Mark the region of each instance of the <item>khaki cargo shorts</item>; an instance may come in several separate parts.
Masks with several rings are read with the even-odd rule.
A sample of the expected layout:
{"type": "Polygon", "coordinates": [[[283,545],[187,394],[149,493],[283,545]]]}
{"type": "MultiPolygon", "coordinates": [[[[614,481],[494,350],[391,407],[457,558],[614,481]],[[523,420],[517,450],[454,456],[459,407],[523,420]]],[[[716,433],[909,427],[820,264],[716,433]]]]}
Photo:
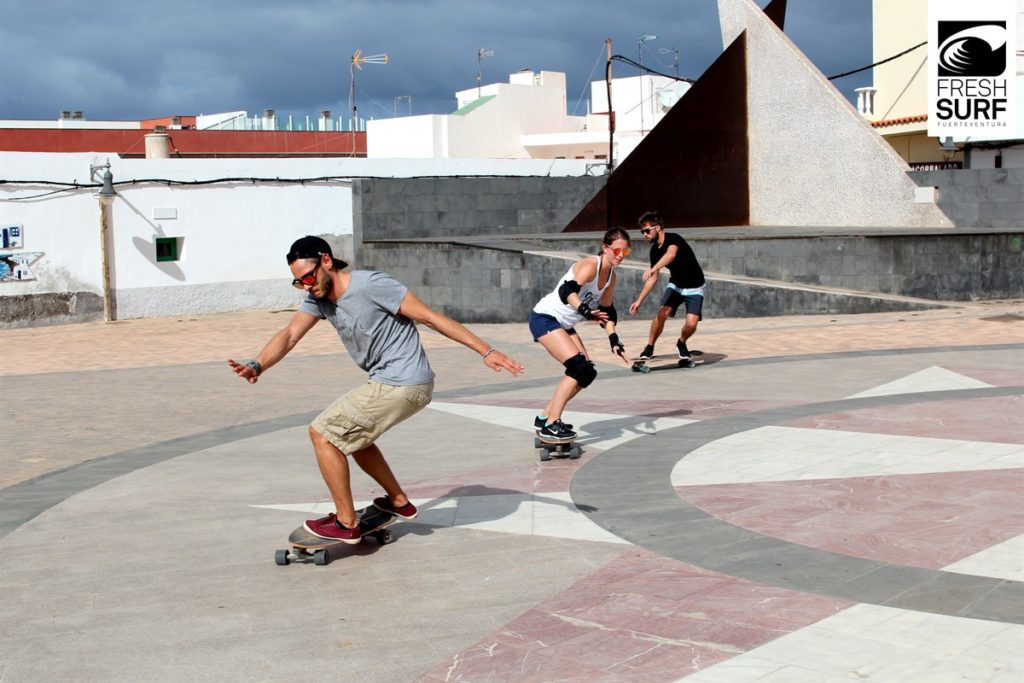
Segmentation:
{"type": "Polygon", "coordinates": [[[431,401],[434,384],[433,380],[424,384],[405,386],[392,386],[370,380],[363,385],[343,395],[311,422],[314,429],[347,455],[361,450],[374,443],[383,433],[423,408],[431,401]]]}

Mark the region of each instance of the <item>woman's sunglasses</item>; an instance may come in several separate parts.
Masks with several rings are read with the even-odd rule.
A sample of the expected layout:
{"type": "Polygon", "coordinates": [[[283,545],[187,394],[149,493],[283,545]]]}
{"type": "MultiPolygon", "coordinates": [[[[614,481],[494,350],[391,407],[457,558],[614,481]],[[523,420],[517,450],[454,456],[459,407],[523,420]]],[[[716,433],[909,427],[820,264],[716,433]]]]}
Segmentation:
{"type": "Polygon", "coordinates": [[[320,266],[319,261],[314,268],[306,274],[298,278],[293,279],[292,284],[296,289],[303,289],[304,287],[313,285],[316,281],[315,273],[320,266]]]}
{"type": "Polygon", "coordinates": [[[613,248],[607,245],[611,252],[616,256],[620,256],[625,257],[630,255],[632,250],[628,247],[624,248],[613,248]]]}

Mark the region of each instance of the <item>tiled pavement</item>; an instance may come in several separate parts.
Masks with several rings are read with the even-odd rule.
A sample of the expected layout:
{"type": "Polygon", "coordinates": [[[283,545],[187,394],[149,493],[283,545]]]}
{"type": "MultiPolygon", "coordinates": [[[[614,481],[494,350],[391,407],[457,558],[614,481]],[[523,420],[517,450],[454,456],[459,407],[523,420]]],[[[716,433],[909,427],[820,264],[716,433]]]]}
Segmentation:
{"type": "MultiPolygon", "coordinates": [[[[494,375],[459,346],[425,331],[439,386],[432,407],[385,436],[381,445],[422,514],[394,528],[398,541],[380,550],[369,544],[336,551],[333,564],[278,567],[272,558],[292,527],[330,507],[304,432],[308,420],[333,397],[360,380],[330,329],[318,329],[254,387],[234,379],[223,359],[250,356],[288,316],[267,312],[0,331],[7,444],[0,461],[0,681],[270,681],[293,675],[344,681],[585,681],[790,682],[875,681],[920,683],[1024,681],[1024,302],[1000,302],[918,313],[704,321],[692,345],[709,355],[702,368],[637,374],[614,362],[597,328],[582,331],[601,369],[598,381],[571,404],[567,419],[582,428],[583,459],[539,462],[531,443],[531,416],[546,402],[561,369],[530,341],[524,325],[478,325],[474,330],[528,365],[525,377],[494,375]]],[[[630,320],[621,325],[627,348],[642,346],[647,323],[630,320]]],[[[355,481],[356,497],[366,501],[378,493],[361,474],[355,481]]]]}

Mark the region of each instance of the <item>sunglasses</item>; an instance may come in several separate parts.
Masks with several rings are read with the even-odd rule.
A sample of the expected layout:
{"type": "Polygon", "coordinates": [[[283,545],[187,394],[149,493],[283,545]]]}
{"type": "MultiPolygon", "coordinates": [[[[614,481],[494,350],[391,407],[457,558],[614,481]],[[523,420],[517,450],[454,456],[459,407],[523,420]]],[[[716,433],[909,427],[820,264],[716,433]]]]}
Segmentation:
{"type": "Polygon", "coordinates": [[[613,248],[607,245],[606,245],[611,251],[615,256],[621,256],[625,257],[630,255],[632,250],[628,247],[624,248],[613,248]]]}
{"type": "Polygon", "coordinates": [[[298,289],[303,289],[304,287],[313,285],[316,281],[315,273],[320,266],[319,261],[315,267],[304,275],[298,278],[293,279],[292,286],[298,289]]]}
{"type": "Polygon", "coordinates": [[[658,228],[654,227],[648,227],[646,228],[641,228],[640,231],[641,234],[646,235],[654,231],[658,228]]]}

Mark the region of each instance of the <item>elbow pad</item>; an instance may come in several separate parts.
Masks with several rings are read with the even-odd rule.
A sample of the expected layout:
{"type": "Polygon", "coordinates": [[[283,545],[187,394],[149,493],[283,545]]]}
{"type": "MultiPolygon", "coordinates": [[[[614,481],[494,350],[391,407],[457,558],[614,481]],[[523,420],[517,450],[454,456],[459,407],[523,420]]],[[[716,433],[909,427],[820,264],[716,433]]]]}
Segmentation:
{"type": "Polygon", "coordinates": [[[558,295],[560,299],[564,304],[568,304],[568,296],[573,293],[578,293],[581,289],[581,285],[574,280],[568,280],[563,282],[558,289],[558,295]]]}
{"type": "Polygon", "coordinates": [[[617,312],[613,304],[607,306],[599,305],[599,310],[607,314],[609,322],[617,323],[617,312]]]}

